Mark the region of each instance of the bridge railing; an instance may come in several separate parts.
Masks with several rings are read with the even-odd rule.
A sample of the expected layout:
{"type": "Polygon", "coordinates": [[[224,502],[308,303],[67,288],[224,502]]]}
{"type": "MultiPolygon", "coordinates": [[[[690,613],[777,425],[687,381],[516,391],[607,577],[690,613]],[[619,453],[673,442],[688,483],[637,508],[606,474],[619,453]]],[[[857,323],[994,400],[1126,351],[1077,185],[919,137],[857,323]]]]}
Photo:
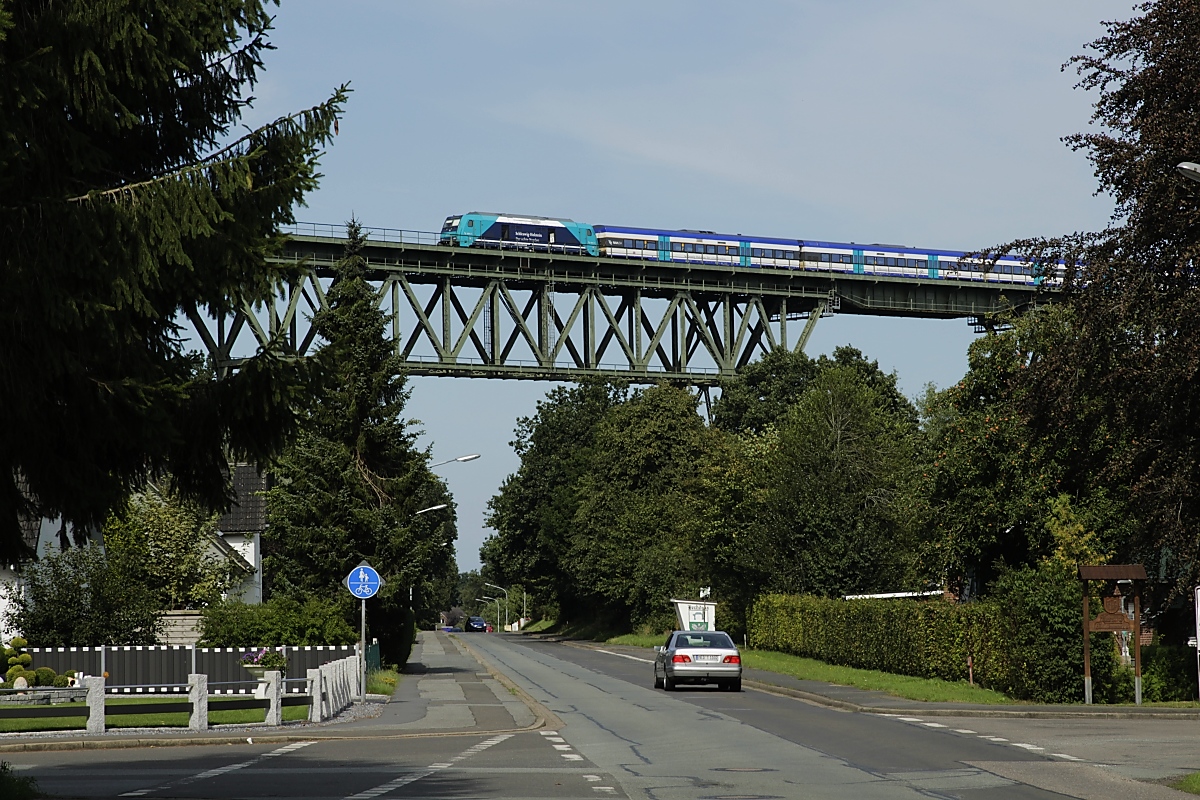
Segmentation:
{"type": "MultiPolygon", "coordinates": [[[[370,242],[379,242],[435,246],[446,242],[441,232],[363,226],[370,242]]],[[[587,247],[576,245],[516,242],[478,238],[473,240],[472,248],[520,252],[533,252],[572,255],[588,255],[587,247]]],[[[1031,285],[1030,276],[990,270],[984,272],[972,269],[944,268],[938,278],[952,282],[1023,285],[1031,285]]],[[[824,262],[754,256],[753,269],[772,268],[790,272],[823,273],[832,276],[852,273],[855,267],[844,263],[839,270],[824,262]]],[[[345,224],[300,222],[280,228],[286,234],[345,240],[345,224]]],[[[743,266],[740,257],[672,251],[669,263],[735,267],[743,266]]],[[[655,249],[606,256],[610,258],[660,264],[659,251],[655,249]]],[[[866,274],[870,276],[923,279],[928,276],[885,267],[881,269],[872,268],[866,274]]],[[[456,240],[456,234],[449,233],[449,240],[456,240]]]]}

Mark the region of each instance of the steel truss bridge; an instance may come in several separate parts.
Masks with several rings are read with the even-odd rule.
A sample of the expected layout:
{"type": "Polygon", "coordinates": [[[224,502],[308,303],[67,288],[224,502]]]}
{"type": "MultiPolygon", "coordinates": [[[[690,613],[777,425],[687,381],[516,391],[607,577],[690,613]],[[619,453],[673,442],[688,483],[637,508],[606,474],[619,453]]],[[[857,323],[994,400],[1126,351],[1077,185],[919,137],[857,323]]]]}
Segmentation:
{"type": "MultiPolygon", "coordinates": [[[[477,377],[570,381],[589,375],[641,382],[671,381],[704,387],[716,384],[773,347],[803,350],[819,318],[836,313],[945,319],[965,318],[982,331],[1000,311],[1029,308],[1041,299],[1037,290],[1026,285],[860,275],[811,269],[776,269],[603,258],[572,252],[538,252],[438,246],[438,234],[387,229],[364,229],[369,239],[363,252],[396,348],[411,375],[477,377]]],[[[316,336],[310,322],[313,313],[327,307],[326,294],[346,242],[343,226],[305,224],[291,227],[289,243],[278,262],[297,268],[302,278],[280,287],[274,305],[244,308],[217,320],[189,315],[219,371],[231,370],[260,347],[277,338],[288,353],[301,358],[313,350],[316,336]]]]}

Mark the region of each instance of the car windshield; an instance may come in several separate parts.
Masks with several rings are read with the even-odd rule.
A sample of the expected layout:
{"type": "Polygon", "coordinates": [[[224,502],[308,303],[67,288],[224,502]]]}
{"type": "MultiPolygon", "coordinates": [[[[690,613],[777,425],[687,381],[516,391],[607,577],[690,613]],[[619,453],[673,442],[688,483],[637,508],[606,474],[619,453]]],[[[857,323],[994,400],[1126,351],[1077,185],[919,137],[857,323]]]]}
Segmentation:
{"type": "Polygon", "coordinates": [[[677,634],[675,641],[674,648],[698,648],[709,647],[733,649],[735,647],[729,636],[723,633],[698,633],[677,634]]]}

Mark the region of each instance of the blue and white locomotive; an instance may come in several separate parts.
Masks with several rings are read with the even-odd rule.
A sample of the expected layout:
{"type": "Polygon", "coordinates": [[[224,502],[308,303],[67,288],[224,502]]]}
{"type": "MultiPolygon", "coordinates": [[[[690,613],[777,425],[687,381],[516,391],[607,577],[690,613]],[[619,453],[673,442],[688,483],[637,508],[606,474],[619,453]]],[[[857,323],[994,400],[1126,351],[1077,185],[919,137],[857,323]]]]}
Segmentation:
{"type": "Polygon", "coordinates": [[[444,245],[501,249],[514,249],[594,255],[600,255],[595,232],[592,226],[575,222],[569,219],[480,212],[472,212],[462,215],[449,217],[445,220],[438,242],[444,245]]]}
{"type": "Polygon", "coordinates": [[[989,265],[962,252],[879,244],[861,244],[723,234],[710,231],[664,229],[578,223],[567,219],[472,212],[447,218],[440,235],[440,243],[454,246],[536,250],[649,261],[832,272],[907,278],[944,279],[1030,285],[1042,284],[1043,276],[1035,273],[1030,264],[1014,256],[1004,256],[989,265]]]}

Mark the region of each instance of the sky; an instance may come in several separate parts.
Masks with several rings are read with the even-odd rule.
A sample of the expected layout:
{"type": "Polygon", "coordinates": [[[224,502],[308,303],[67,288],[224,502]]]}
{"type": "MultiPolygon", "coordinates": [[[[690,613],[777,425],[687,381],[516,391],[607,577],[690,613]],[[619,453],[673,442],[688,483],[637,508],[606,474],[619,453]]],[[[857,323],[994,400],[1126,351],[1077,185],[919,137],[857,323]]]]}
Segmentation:
{"type": "MultiPolygon", "coordinates": [[[[447,215],[479,209],[572,218],[580,221],[971,250],[1023,237],[1103,228],[1112,212],[1109,198],[1096,195],[1091,164],[1060,138],[1087,128],[1095,97],[1073,87],[1078,77],[1061,65],[1103,33],[1102,21],[1132,17],[1130,0],[945,0],[756,0],[746,3],[675,0],[594,3],[526,0],[341,0],[282,0],[248,126],[321,103],[343,82],[353,89],[337,138],[321,160],[322,185],[296,213],[300,221],[338,224],[354,215],[366,226],[436,231],[447,215]]],[[[420,422],[435,462],[479,452],[480,459],[437,468],[457,500],[459,569],[478,569],[487,501],[520,465],[509,444],[518,418],[532,415],[552,384],[484,379],[414,378],[407,413],[420,422]]],[[[837,315],[820,320],[806,350],[813,357],[850,343],[898,377],[902,390],[914,397],[929,383],[944,389],[962,377],[973,333],[964,320],[928,321],[837,315]]]]}

